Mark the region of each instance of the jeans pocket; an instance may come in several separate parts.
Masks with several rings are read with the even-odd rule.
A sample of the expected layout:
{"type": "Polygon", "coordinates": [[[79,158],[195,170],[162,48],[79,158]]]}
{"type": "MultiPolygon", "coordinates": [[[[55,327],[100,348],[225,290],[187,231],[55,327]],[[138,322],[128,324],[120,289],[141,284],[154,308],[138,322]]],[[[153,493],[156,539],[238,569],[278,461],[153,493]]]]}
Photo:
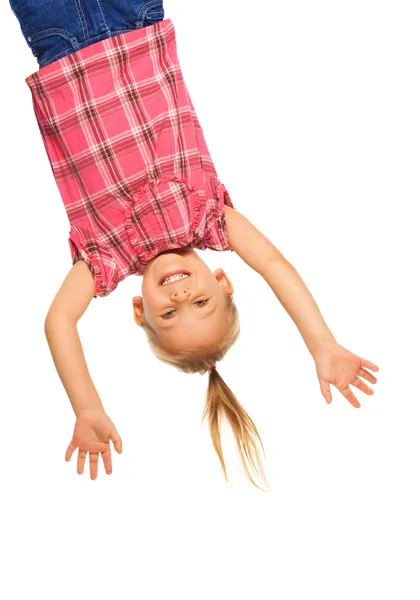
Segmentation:
{"type": "Polygon", "coordinates": [[[50,62],[59,56],[79,49],[79,41],[71,33],[66,30],[59,28],[47,28],[27,36],[27,42],[33,53],[36,57],[41,59],[41,66],[46,63],[50,62]]]}
{"type": "Polygon", "coordinates": [[[142,2],[137,16],[136,23],[136,27],[139,28],[162,21],[164,19],[164,15],[163,0],[149,0],[151,1],[142,2]]]}

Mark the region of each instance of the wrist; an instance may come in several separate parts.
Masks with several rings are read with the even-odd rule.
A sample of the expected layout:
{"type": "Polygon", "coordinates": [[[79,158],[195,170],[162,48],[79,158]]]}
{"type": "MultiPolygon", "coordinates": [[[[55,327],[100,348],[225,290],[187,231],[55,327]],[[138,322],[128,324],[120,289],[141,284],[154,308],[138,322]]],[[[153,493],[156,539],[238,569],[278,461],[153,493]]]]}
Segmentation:
{"type": "Polygon", "coordinates": [[[84,407],[75,412],[77,417],[78,417],[82,414],[90,414],[99,413],[97,412],[105,413],[105,411],[103,407],[84,407]]]}
{"type": "Polygon", "coordinates": [[[105,410],[102,404],[100,402],[99,404],[95,403],[95,404],[90,405],[85,405],[78,407],[73,405],[73,409],[76,417],[77,419],[81,414],[85,414],[97,412],[101,412],[105,413],[105,410]]]}
{"type": "Polygon", "coordinates": [[[306,343],[308,349],[314,360],[315,360],[322,354],[326,352],[331,345],[337,343],[332,333],[331,333],[318,337],[311,340],[306,343]]]}

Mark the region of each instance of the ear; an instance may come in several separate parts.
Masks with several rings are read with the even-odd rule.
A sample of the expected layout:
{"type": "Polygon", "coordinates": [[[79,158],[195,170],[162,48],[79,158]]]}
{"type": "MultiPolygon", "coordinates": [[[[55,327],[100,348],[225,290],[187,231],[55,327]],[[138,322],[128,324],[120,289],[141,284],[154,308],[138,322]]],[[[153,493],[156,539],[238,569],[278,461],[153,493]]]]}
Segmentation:
{"type": "Polygon", "coordinates": [[[233,285],[227,276],[223,269],[219,268],[213,274],[219,283],[223,288],[225,292],[229,295],[232,295],[234,291],[233,285]]]}
{"type": "Polygon", "coordinates": [[[134,319],[137,324],[137,325],[141,326],[143,322],[144,318],[144,310],[142,297],[138,296],[134,296],[132,300],[134,315],[134,319]]]}

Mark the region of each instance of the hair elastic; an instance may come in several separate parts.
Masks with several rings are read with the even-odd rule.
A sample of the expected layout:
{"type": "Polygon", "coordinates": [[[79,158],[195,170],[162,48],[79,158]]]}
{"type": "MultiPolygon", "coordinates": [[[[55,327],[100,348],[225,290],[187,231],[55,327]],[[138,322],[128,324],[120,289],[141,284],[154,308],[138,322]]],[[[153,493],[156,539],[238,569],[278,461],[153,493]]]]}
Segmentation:
{"type": "Polygon", "coordinates": [[[211,367],[210,365],[210,370],[216,370],[216,365],[212,365],[211,367]]]}

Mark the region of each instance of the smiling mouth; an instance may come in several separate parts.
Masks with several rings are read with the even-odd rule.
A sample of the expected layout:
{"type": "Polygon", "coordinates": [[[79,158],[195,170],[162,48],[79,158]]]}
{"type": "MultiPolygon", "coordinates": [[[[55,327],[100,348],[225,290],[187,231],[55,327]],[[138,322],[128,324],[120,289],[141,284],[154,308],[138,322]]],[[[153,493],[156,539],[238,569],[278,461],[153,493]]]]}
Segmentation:
{"type": "Polygon", "coordinates": [[[190,277],[190,273],[183,271],[178,271],[178,272],[166,274],[163,276],[159,282],[159,285],[166,285],[177,282],[181,280],[186,279],[190,277]]]}

